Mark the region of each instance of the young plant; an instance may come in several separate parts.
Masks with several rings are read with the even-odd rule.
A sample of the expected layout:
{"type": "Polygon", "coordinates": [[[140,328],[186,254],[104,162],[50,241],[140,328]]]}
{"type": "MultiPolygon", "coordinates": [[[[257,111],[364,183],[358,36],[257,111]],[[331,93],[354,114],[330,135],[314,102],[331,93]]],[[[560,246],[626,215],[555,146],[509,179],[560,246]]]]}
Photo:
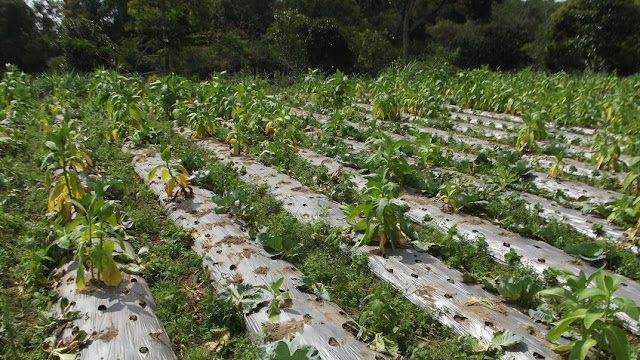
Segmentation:
{"type": "Polygon", "coordinates": [[[556,322],[546,336],[549,341],[555,341],[563,334],[568,331],[574,334],[577,339],[566,345],[557,345],[553,347],[554,351],[565,353],[569,352],[569,359],[585,359],[591,350],[599,357],[605,352],[620,360],[632,358],[631,349],[628,337],[622,327],[622,320],[615,315],[623,313],[637,321],[640,315],[640,311],[637,305],[631,300],[623,296],[614,296],[615,292],[619,289],[622,283],[622,278],[609,276],[601,268],[588,277],[582,270],[578,276],[562,271],[561,276],[566,279],[564,285],[540,291],[539,296],[557,299],[564,314],[560,320],[556,322]]]}
{"type": "Polygon", "coordinates": [[[42,167],[46,169],[45,186],[50,189],[48,201],[48,212],[53,213],[57,210],[66,223],[71,219],[73,209],[70,200],[80,200],[86,192],[81,180],[78,170],[84,170],[89,166],[93,166],[91,159],[78,142],[74,122],[63,119],[59,127],[50,127],[45,135],[45,145],[49,151],[43,161],[42,167]]]}
{"type": "Polygon", "coordinates": [[[213,135],[216,128],[221,119],[216,117],[215,116],[214,111],[208,103],[196,100],[192,102],[183,102],[178,104],[172,112],[175,119],[180,120],[184,120],[190,129],[193,131],[192,136],[194,138],[203,138],[213,135]]]}
{"type": "Polygon", "coordinates": [[[265,291],[271,295],[271,299],[269,300],[268,311],[268,315],[269,321],[274,322],[279,320],[280,309],[280,305],[281,301],[292,301],[288,291],[284,291],[280,290],[280,288],[284,282],[284,278],[281,278],[267,285],[263,284],[257,285],[256,288],[261,289],[265,291]]]}
{"type": "Polygon", "coordinates": [[[119,242],[120,248],[125,249],[121,232],[121,228],[118,224],[112,203],[105,201],[97,190],[89,194],[85,194],[80,201],[71,200],[76,210],[76,218],[65,226],[54,224],[58,237],[55,243],[61,248],[69,250],[74,249],[78,267],[76,271],[76,284],[79,290],[85,289],[84,273],[86,261],[90,262],[91,279],[102,281],[109,286],[118,286],[122,280],[119,270],[113,258],[114,244],[110,239],[115,237],[119,242]]]}
{"type": "Polygon", "coordinates": [[[447,205],[449,211],[456,212],[467,206],[477,203],[481,200],[480,194],[477,192],[477,188],[471,186],[473,182],[464,180],[457,176],[455,179],[446,181],[441,187],[436,199],[443,202],[447,205]]]}
{"type": "Polygon", "coordinates": [[[628,162],[629,167],[628,172],[624,179],[622,183],[622,187],[627,193],[631,195],[640,196],[640,156],[631,158],[628,162]]]}
{"type": "Polygon", "coordinates": [[[171,147],[164,145],[161,149],[161,158],[164,163],[156,166],[151,169],[147,175],[148,180],[151,181],[155,176],[158,169],[162,169],[161,174],[161,179],[164,183],[164,189],[168,198],[168,202],[172,202],[178,194],[182,194],[185,198],[189,198],[193,197],[193,189],[189,186],[187,178],[190,176],[188,172],[181,164],[171,164],[171,147]],[[178,190],[174,193],[175,186],[178,185],[178,190]]]}
{"type": "Polygon", "coordinates": [[[536,141],[546,138],[547,134],[546,133],[545,121],[543,117],[543,113],[535,113],[531,115],[525,114],[522,119],[524,123],[519,129],[515,147],[519,151],[536,151],[540,149],[536,141]]]}
{"type": "Polygon", "coordinates": [[[514,334],[509,330],[508,330],[495,333],[490,343],[486,344],[482,344],[479,339],[473,337],[465,336],[460,337],[458,340],[472,351],[479,353],[494,353],[515,347],[519,343],[522,341],[522,337],[516,334],[514,334]]]}
{"type": "Polygon", "coordinates": [[[234,127],[228,134],[224,141],[226,143],[229,145],[229,149],[231,150],[233,155],[238,155],[242,152],[247,153],[249,149],[250,142],[249,130],[245,122],[243,117],[239,116],[234,116],[234,127]]]}
{"type": "Polygon", "coordinates": [[[596,133],[592,147],[595,151],[591,159],[591,163],[596,166],[597,169],[606,168],[613,172],[621,170],[623,164],[620,159],[622,151],[621,150],[621,143],[624,141],[622,136],[601,131],[601,132],[596,133]]]}
{"type": "Polygon", "coordinates": [[[563,179],[565,176],[564,168],[565,164],[563,160],[565,155],[564,151],[556,153],[555,155],[553,164],[549,170],[548,175],[548,177],[555,178],[559,178],[563,179]]]}
{"type": "Polygon", "coordinates": [[[388,174],[390,180],[401,184],[404,183],[405,177],[412,172],[411,168],[406,159],[407,155],[402,151],[402,147],[410,146],[412,144],[407,140],[395,140],[388,135],[382,132],[376,132],[370,136],[364,144],[374,151],[365,161],[371,172],[383,172],[388,174]]]}
{"type": "Polygon", "coordinates": [[[236,218],[242,220],[247,220],[255,213],[256,208],[247,203],[247,199],[246,195],[233,191],[225,191],[222,196],[218,195],[213,198],[214,203],[217,205],[215,212],[219,214],[224,213],[229,213],[236,218]]]}
{"type": "Polygon", "coordinates": [[[258,306],[264,302],[264,299],[261,292],[256,288],[248,284],[240,284],[235,288],[229,287],[219,293],[218,298],[222,300],[230,302],[240,309],[245,314],[252,313],[258,306]]]}
{"type": "Polygon", "coordinates": [[[106,110],[111,119],[111,131],[107,134],[107,138],[115,141],[124,136],[132,135],[133,131],[143,128],[145,111],[143,109],[144,104],[142,90],[139,88],[137,79],[118,76],[115,86],[110,95],[106,103],[106,110]]]}
{"type": "Polygon", "coordinates": [[[420,133],[416,138],[414,145],[414,151],[420,163],[419,165],[428,167],[436,165],[443,159],[443,155],[442,148],[438,145],[434,144],[432,136],[430,133],[420,133]]]}
{"type": "Polygon", "coordinates": [[[365,245],[378,238],[380,252],[384,255],[387,242],[394,248],[399,245],[405,243],[407,238],[414,238],[415,235],[406,222],[404,215],[406,209],[394,203],[393,200],[400,197],[400,188],[398,184],[389,181],[388,176],[388,168],[379,173],[375,173],[367,175],[367,186],[363,193],[364,197],[364,202],[356,207],[345,207],[344,209],[347,216],[347,221],[351,222],[362,214],[362,219],[352,226],[357,231],[362,231],[366,234],[358,241],[357,246],[365,245]]]}

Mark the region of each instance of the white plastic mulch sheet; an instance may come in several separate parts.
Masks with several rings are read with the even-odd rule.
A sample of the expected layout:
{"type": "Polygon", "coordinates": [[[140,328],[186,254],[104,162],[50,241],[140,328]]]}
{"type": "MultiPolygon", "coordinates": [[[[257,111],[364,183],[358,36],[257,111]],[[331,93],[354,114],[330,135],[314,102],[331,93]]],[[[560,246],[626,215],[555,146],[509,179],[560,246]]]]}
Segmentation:
{"type": "MultiPolygon", "coordinates": [[[[498,297],[483,289],[480,284],[466,284],[461,273],[450,268],[436,258],[426,253],[408,249],[389,250],[388,256],[379,256],[375,247],[365,246],[357,249],[349,249],[345,247],[345,251],[356,251],[369,255],[369,267],[375,275],[392,284],[408,299],[418,305],[435,311],[435,315],[440,322],[450,327],[458,334],[470,335],[488,343],[498,331],[509,330],[523,337],[523,341],[517,350],[508,352],[507,356],[522,359],[540,358],[553,359],[556,355],[549,349],[550,343],[544,340],[545,327],[537,323],[516,309],[505,303],[498,297]]],[[[314,221],[322,219],[332,226],[343,226],[347,224],[345,216],[335,203],[305,187],[295,180],[270,168],[241,156],[230,156],[228,146],[214,140],[195,140],[201,146],[215,153],[219,159],[232,162],[238,168],[242,167],[246,168],[246,174],[240,177],[245,181],[269,185],[274,196],[283,202],[285,209],[302,221],[314,221]]]]}
{"type": "Polygon", "coordinates": [[[298,334],[301,345],[310,345],[317,349],[323,360],[375,359],[379,354],[370,350],[367,345],[344,328],[351,318],[333,302],[323,300],[314,295],[300,291],[296,288],[296,282],[302,279],[303,274],[289,263],[278,259],[273,259],[252,239],[244,232],[239,224],[225,214],[215,214],[216,205],[211,201],[215,194],[210,191],[194,186],[194,197],[189,199],[179,198],[167,204],[162,182],[158,178],[148,182],[146,175],[152,167],[162,163],[158,154],[146,156],[148,150],[124,149],[135,155],[133,160],[137,174],[144,179],[151,190],[158,195],[170,218],[179,225],[192,230],[194,238],[193,250],[203,258],[203,264],[219,290],[243,284],[255,285],[268,284],[284,278],[281,289],[289,292],[293,302],[281,308],[279,320],[272,322],[268,319],[267,306],[244,316],[250,334],[259,342],[267,342],[290,338],[298,334]],[[269,335],[265,336],[265,329],[269,335]]]}
{"type": "MultiPolygon", "coordinates": [[[[85,331],[88,336],[86,346],[80,351],[78,359],[95,360],[170,360],[177,359],[171,348],[170,341],[161,323],[155,314],[156,307],[149,289],[143,277],[122,273],[123,281],[119,286],[111,287],[87,279],[87,287],[82,291],[78,291],[75,282],[77,262],[72,261],[60,268],[56,274],[59,278],[58,290],[60,298],[54,307],[53,317],[63,317],[60,307],[61,299],[66,299],[70,305],[68,311],[79,311],[79,315],[60,335],[63,344],[74,338],[78,331],[85,331]]],[[[137,257],[129,244],[125,242],[125,253],[132,258],[137,257]]],[[[123,253],[116,241],[115,253],[123,253]]]]}

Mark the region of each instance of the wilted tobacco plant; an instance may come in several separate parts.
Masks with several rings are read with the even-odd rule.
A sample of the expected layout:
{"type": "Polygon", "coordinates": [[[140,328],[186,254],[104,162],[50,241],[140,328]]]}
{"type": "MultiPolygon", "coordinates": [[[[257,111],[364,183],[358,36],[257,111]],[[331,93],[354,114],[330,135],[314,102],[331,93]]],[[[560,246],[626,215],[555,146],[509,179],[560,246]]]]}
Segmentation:
{"type": "Polygon", "coordinates": [[[171,147],[164,145],[161,149],[161,159],[164,163],[154,167],[148,172],[147,177],[150,182],[153,179],[158,169],[161,169],[161,179],[164,183],[164,190],[170,202],[174,200],[178,194],[182,194],[185,198],[189,198],[193,197],[193,189],[189,186],[188,181],[189,173],[181,164],[171,164],[171,147]],[[176,185],[178,185],[178,189],[174,192],[176,185]]]}
{"type": "Polygon", "coordinates": [[[45,186],[50,189],[48,204],[48,212],[62,215],[64,222],[68,222],[72,215],[72,205],[70,200],[80,200],[86,192],[79,175],[79,171],[85,170],[89,166],[93,166],[91,159],[87,153],[83,151],[81,144],[77,140],[76,123],[63,118],[59,127],[49,127],[45,135],[46,140],[45,145],[50,152],[44,158],[42,166],[46,171],[45,186]]]}

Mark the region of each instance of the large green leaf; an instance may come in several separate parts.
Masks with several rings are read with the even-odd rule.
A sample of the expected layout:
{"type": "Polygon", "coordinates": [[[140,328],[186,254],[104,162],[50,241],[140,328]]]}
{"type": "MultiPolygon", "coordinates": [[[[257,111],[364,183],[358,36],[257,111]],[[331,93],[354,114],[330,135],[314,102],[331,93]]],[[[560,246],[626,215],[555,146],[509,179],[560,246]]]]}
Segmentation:
{"type": "Polygon", "coordinates": [[[615,355],[616,360],[622,360],[631,359],[631,349],[630,345],[629,340],[624,330],[614,325],[609,325],[604,328],[604,336],[607,346],[608,351],[615,355]]]}
{"type": "Polygon", "coordinates": [[[584,360],[586,357],[590,349],[597,344],[596,340],[591,338],[587,338],[576,342],[569,356],[569,360],[584,360]]]}
{"type": "Polygon", "coordinates": [[[574,311],[567,314],[546,334],[545,338],[550,341],[555,341],[564,333],[571,323],[583,319],[587,313],[587,309],[578,309],[574,311]]]}
{"type": "Polygon", "coordinates": [[[499,349],[510,348],[518,344],[523,339],[520,335],[514,334],[509,330],[499,332],[495,334],[491,342],[491,345],[499,349]]]}

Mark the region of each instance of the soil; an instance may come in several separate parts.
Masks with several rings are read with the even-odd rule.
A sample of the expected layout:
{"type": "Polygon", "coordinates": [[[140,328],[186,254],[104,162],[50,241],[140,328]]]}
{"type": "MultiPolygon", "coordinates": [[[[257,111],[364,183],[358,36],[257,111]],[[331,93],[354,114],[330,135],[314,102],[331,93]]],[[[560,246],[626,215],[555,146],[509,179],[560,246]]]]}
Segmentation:
{"type": "Polygon", "coordinates": [[[252,249],[248,248],[244,248],[242,252],[242,256],[245,258],[250,258],[256,252],[252,249]]]}
{"type": "Polygon", "coordinates": [[[242,275],[238,273],[238,274],[233,275],[232,277],[227,279],[226,282],[228,284],[232,284],[236,285],[240,284],[244,281],[242,275]]]}
{"type": "Polygon", "coordinates": [[[245,239],[241,237],[233,235],[226,235],[221,241],[222,243],[230,245],[233,244],[241,244],[245,242],[245,239]]]}
{"type": "Polygon", "coordinates": [[[473,225],[481,225],[485,222],[479,219],[476,219],[472,218],[461,222],[463,223],[467,223],[473,225]]]}
{"type": "Polygon", "coordinates": [[[112,340],[117,337],[119,331],[112,322],[110,326],[104,330],[101,331],[91,336],[92,341],[93,340],[101,340],[105,342],[108,342],[112,340]]]}
{"type": "Polygon", "coordinates": [[[269,268],[265,266],[263,266],[256,268],[253,272],[256,274],[261,275],[265,275],[269,272],[269,268]]]}
{"type": "Polygon", "coordinates": [[[304,321],[299,321],[292,320],[284,323],[277,323],[269,324],[265,326],[265,331],[268,335],[269,339],[273,341],[280,340],[291,337],[297,333],[302,333],[304,328],[304,321]]]}
{"type": "Polygon", "coordinates": [[[433,298],[431,294],[432,292],[433,294],[434,290],[432,287],[428,286],[427,286],[423,288],[416,291],[416,292],[419,296],[424,297],[430,301],[433,301],[433,298]]]}

